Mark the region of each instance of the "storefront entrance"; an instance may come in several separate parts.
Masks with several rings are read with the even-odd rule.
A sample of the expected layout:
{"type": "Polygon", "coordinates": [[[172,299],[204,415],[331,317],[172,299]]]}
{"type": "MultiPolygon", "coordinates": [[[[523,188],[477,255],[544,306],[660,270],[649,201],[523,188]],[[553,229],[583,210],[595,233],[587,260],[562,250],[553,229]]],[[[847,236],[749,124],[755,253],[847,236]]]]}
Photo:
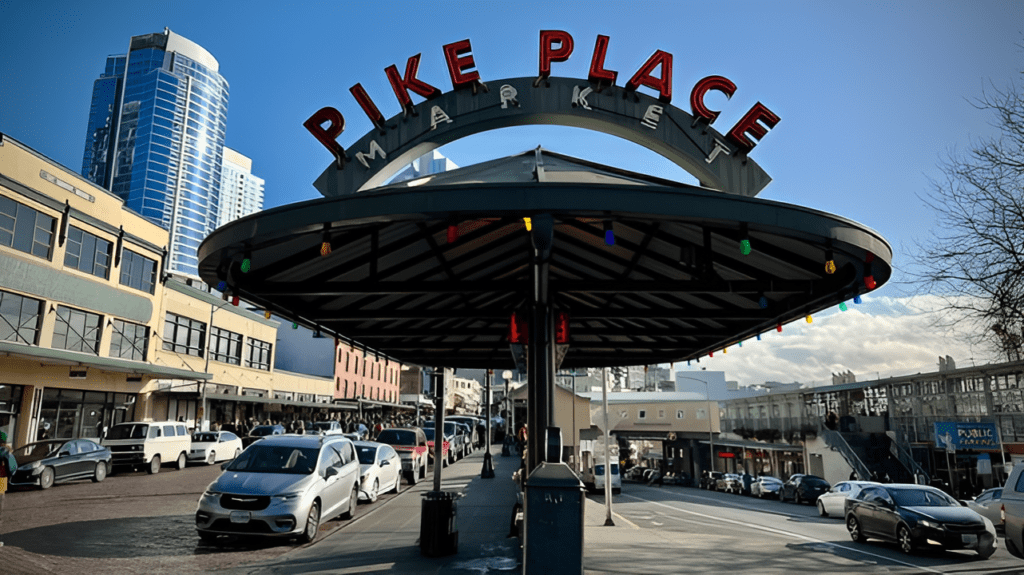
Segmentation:
{"type": "Polygon", "coordinates": [[[49,439],[63,439],[82,438],[99,439],[106,428],[112,425],[134,419],[135,394],[129,394],[67,389],[48,388],[43,390],[42,402],[34,441],[49,439]]]}

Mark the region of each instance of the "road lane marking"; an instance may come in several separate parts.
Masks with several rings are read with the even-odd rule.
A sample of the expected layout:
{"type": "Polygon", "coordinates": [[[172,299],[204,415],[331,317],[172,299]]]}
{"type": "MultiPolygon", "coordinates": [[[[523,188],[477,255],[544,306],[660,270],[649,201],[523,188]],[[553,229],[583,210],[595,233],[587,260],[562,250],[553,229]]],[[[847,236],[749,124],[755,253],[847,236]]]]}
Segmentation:
{"type": "Polygon", "coordinates": [[[937,574],[945,574],[945,572],[883,556],[860,549],[848,547],[801,534],[731,519],[723,518],[683,509],[659,502],[645,499],[631,495],[623,494],[624,496],[661,506],[675,511],[698,516],[703,518],[750,528],[780,535],[792,537],[810,542],[819,543],[834,547],[859,553],[880,559],[937,574]]]}
{"type": "Polygon", "coordinates": [[[640,530],[641,528],[636,524],[626,518],[618,513],[613,512],[613,516],[614,515],[636,530],[640,530]]]}

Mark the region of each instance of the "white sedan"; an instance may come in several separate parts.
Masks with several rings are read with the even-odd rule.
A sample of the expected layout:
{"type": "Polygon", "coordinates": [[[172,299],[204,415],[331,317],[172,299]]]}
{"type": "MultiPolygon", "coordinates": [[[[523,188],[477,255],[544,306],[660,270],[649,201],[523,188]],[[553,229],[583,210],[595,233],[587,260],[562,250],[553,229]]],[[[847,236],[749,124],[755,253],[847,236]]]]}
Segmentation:
{"type": "Polygon", "coordinates": [[[193,434],[191,446],[187,459],[191,462],[213,464],[220,461],[231,460],[238,456],[243,450],[242,440],[233,433],[225,431],[214,432],[197,432],[193,434]]]}
{"type": "Polygon", "coordinates": [[[402,474],[402,465],[400,457],[394,448],[389,445],[370,441],[355,441],[355,446],[360,465],[360,478],[359,501],[375,502],[382,491],[399,494],[402,474]]]}
{"type": "Polygon", "coordinates": [[[845,518],[845,502],[848,497],[854,497],[865,487],[879,484],[878,483],[869,481],[856,481],[852,480],[837,483],[827,492],[818,497],[817,504],[819,515],[825,517],[829,516],[840,518],[845,518]]]}

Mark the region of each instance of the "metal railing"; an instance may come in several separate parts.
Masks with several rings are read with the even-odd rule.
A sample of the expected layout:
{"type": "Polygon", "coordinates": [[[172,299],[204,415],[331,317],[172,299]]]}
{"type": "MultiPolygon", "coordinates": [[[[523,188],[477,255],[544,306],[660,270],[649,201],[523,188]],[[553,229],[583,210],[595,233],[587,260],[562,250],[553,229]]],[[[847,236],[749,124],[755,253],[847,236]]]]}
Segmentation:
{"type": "Polygon", "coordinates": [[[930,476],[912,455],[910,448],[909,439],[902,425],[895,421],[895,429],[888,432],[887,434],[890,438],[897,458],[915,477],[923,477],[925,485],[930,484],[930,476]]]}
{"type": "Polygon", "coordinates": [[[829,448],[840,453],[855,472],[860,480],[867,480],[871,475],[868,468],[841,434],[842,433],[823,427],[818,431],[819,435],[825,442],[829,448]]]}

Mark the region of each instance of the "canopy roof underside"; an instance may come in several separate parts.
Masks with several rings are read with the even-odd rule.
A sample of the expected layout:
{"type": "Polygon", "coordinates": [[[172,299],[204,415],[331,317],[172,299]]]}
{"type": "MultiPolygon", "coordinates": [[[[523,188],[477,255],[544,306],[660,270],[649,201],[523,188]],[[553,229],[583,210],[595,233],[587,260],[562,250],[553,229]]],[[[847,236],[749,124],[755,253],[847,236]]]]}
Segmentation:
{"type": "Polygon", "coordinates": [[[508,337],[510,314],[526,305],[531,291],[532,240],[522,218],[554,219],[549,281],[553,307],[570,315],[570,341],[561,368],[654,364],[697,358],[869,291],[863,279],[869,274],[880,287],[890,277],[892,249],[875,231],[837,216],[787,204],[717,192],[602,166],[539,150],[520,155],[355,194],[307,201],[272,209],[233,222],[213,232],[200,247],[200,275],[211,286],[226,280],[229,292],[275,313],[357,342],[370,350],[418,365],[506,369],[514,365],[508,337]],[[824,262],[830,250],[835,258],[836,273],[827,275],[824,262]],[[329,255],[320,255],[325,236],[332,246],[329,255]],[[743,238],[750,239],[750,255],[740,252],[743,238]],[[614,245],[606,243],[606,225],[613,229],[614,245]],[[241,261],[248,256],[252,269],[241,273],[241,261]]]}

